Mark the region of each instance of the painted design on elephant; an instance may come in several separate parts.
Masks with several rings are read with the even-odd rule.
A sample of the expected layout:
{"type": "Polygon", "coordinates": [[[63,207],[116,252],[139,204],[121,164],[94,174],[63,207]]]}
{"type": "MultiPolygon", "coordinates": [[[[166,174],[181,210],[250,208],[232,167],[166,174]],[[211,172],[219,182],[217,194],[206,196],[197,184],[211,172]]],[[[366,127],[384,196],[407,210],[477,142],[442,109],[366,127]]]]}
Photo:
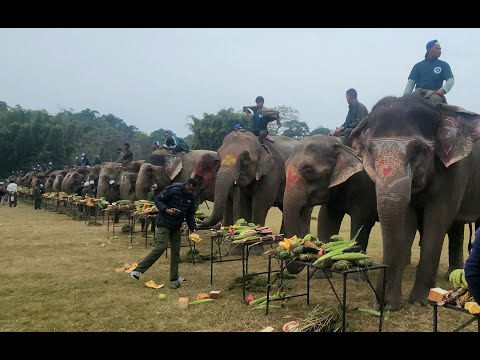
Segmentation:
{"type": "Polygon", "coordinates": [[[443,128],[448,131],[444,138],[447,138],[456,137],[459,130],[458,126],[459,124],[459,120],[451,117],[446,117],[443,121],[442,128],[443,128]]]}
{"type": "Polygon", "coordinates": [[[233,155],[229,154],[228,153],[222,161],[221,164],[222,167],[227,166],[231,166],[235,164],[236,164],[237,160],[233,155]]]}
{"type": "Polygon", "coordinates": [[[382,179],[387,182],[397,178],[404,173],[402,163],[403,165],[406,152],[406,146],[412,140],[386,139],[379,140],[373,140],[375,156],[375,165],[377,176],[377,178],[382,179]]]}
{"type": "Polygon", "coordinates": [[[298,172],[296,168],[292,166],[289,166],[286,173],[286,188],[288,189],[293,187],[294,186],[298,186],[299,183],[304,183],[304,179],[303,178],[298,172]]]}

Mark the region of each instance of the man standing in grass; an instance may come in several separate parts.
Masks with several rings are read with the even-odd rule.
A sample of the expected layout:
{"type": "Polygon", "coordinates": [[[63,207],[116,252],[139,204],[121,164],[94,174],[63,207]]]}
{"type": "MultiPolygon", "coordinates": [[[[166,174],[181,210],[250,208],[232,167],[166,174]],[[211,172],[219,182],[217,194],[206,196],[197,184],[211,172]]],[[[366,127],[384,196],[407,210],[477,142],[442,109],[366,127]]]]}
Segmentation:
{"type": "Polygon", "coordinates": [[[154,264],[162,255],[167,248],[169,241],[171,250],[170,269],[170,288],[175,289],[180,287],[182,281],[186,281],[178,273],[178,268],[180,260],[181,227],[184,220],[186,221],[191,232],[194,232],[196,228],[194,217],[195,211],[194,189],[198,186],[198,180],[194,178],[190,178],[186,183],[175,183],[167,187],[157,196],[153,199],[159,212],[156,219],[156,223],[157,229],[154,244],[155,248],[144,258],[130,274],[133,279],[139,280],[140,276],[154,264]]]}

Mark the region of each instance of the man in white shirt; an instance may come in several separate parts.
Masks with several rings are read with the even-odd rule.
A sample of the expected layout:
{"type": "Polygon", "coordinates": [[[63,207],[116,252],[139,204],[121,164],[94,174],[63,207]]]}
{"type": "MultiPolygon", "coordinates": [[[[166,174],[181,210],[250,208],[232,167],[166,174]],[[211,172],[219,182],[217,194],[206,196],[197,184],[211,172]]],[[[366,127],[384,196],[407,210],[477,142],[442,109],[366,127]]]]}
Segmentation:
{"type": "Polygon", "coordinates": [[[7,190],[9,198],[9,207],[16,207],[17,205],[17,185],[14,181],[13,179],[12,179],[7,187],[7,190]]]}

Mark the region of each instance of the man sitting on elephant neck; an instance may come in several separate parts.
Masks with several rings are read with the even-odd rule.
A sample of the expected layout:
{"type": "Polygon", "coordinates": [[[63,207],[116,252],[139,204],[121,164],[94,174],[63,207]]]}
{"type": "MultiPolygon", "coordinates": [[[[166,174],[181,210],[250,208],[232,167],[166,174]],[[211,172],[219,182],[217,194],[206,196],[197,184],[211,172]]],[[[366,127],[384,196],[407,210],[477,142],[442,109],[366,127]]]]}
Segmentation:
{"type": "Polygon", "coordinates": [[[404,91],[404,95],[411,94],[415,86],[414,94],[423,96],[433,103],[439,102],[447,104],[445,94],[450,91],[454,84],[454,76],[448,63],[438,59],[441,55],[441,47],[437,40],[432,40],[426,44],[426,50],[425,59],[414,65],[409,75],[407,84],[404,91]],[[447,82],[443,85],[444,80],[447,82]]]}
{"type": "Polygon", "coordinates": [[[133,154],[131,150],[130,151],[130,147],[129,143],[124,143],[125,150],[124,153],[122,163],[124,165],[129,162],[133,161],[133,154]]]}
{"type": "Polygon", "coordinates": [[[174,135],[173,131],[169,130],[166,130],[165,133],[164,138],[165,136],[165,142],[164,147],[168,149],[173,153],[171,154],[176,154],[181,152],[185,152],[187,153],[189,152],[189,148],[187,144],[181,139],[174,135]]]}
{"type": "Polygon", "coordinates": [[[244,106],[243,109],[248,119],[252,124],[252,132],[258,137],[259,141],[263,144],[264,139],[272,142],[276,141],[268,135],[268,131],[267,126],[270,121],[276,120],[278,125],[280,126],[279,116],[273,116],[274,114],[271,116],[267,116],[261,113],[261,111],[264,107],[264,98],[261,96],[257,96],[255,100],[257,106],[244,106]],[[254,111],[252,116],[251,111],[254,111]]]}
{"type": "Polygon", "coordinates": [[[352,88],[346,91],[346,100],[348,104],[349,109],[344,123],[341,127],[337,127],[333,132],[332,135],[340,137],[343,143],[350,146],[350,142],[349,138],[352,131],[359,123],[364,117],[368,115],[368,111],[365,105],[359,102],[357,96],[357,91],[352,88]]]}

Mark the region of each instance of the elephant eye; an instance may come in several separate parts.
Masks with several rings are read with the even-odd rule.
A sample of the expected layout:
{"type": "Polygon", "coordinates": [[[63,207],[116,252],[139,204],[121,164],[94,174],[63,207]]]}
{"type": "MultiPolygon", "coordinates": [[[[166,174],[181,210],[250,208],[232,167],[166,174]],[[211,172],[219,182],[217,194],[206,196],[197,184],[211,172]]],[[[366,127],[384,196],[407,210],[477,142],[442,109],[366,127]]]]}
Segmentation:
{"type": "Polygon", "coordinates": [[[301,172],[303,176],[307,181],[311,181],[315,180],[316,176],[315,170],[312,167],[308,165],[303,167],[302,168],[301,172]]]}

